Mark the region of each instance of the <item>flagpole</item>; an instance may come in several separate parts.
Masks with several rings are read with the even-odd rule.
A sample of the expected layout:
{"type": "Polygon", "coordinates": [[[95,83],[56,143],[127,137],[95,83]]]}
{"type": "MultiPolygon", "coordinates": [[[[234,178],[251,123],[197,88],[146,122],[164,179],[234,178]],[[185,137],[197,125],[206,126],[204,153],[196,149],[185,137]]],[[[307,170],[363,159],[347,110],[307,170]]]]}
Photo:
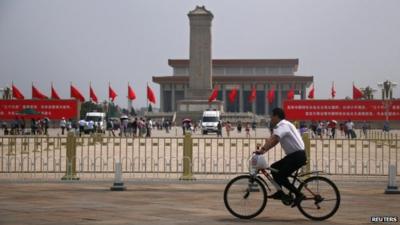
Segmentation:
{"type": "Polygon", "coordinates": [[[34,83],[33,85],[33,80],[32,82],[31,90],[32,100],[33,98],[33,94],[32,96],[33,93],[32,92],[34,83]]]}
{"type": "Polygon", "coordinates": [[[128,93],[127,98],[128,102],[127,109],[128,107],[128,112],[130,112],[132,107],[132,100],[131,100],[129,95],[130,85],[129,80],[128,82],[128,93]]]}
{"type": "Polygon", "coordinates": [[[146,92],[147,98],[146,97],[147,101],[146,99],[147,105],[146,103],[147,111],[148,111],[149,104],[148,95],[148,91],[149,85],[148,87],[148,82],[146,82],[147,86],[146,88],[146,92]]]}

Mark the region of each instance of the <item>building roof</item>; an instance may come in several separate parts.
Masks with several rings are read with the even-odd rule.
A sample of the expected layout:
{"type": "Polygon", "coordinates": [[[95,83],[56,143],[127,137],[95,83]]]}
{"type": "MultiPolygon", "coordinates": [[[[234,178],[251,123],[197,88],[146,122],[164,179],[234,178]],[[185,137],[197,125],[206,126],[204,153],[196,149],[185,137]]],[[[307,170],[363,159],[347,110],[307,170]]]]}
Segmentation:
{"type": "MultiPolygon", "coordinates": [[[[294,82],[298,81],[311,82],[313,81],[313,76],[301,76],[287,75],[265,76],[255,76],[213,76],[213,82],[224,83],[232,83],[239,82],[243,83],[264,82],[294,82]]],[[[166,83],[189,83],[189,76],[153,76],[152,78],[153,82],[161,84],[166,83]]]]}
{"type": "MultiPolygon", "coordinates": [[[[299,59],[213,59],[212,62],[213,66],[261,66],[282,65],[286,65],[295,66],[297,71],[298,62],[299,64],[299,59]]],[[[168,61],[168,65],[172,67],[188,67],[189,65],[189,60],[187,59],[169,59],[168,61]]]]}

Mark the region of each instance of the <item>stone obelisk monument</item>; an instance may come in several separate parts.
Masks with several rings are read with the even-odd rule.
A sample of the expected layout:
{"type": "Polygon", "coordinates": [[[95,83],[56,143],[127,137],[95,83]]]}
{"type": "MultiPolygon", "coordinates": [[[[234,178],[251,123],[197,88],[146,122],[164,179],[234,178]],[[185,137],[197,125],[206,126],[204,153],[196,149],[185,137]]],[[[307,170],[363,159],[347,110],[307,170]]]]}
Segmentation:
{"type": "Polygon", "coordinates": [[[212,82],[212,49],[211,45],[212,41],[211,27],[213,16],[213,14],[204,7],[197,6],[196,8],[188,13],[190,24],[190,39],[189,74],[189,88],[185,97],[185,100],[178,101],[178,114],[189,116],[195,119],[199,119],[194,117],[199,117],[204,110],[211,108],[219,110],[223,110],[221,101],[214,101],[209,104],[208,99],[213,89],[212,82]]]}

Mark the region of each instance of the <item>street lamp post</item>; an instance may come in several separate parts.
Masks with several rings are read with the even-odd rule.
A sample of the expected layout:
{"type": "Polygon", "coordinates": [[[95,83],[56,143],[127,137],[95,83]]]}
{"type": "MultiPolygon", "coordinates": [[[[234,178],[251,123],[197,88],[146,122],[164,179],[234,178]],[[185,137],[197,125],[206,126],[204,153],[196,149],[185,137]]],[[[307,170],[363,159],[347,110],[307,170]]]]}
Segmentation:
{"type": "Polygon", "coordinates": [[[393,88],[397,86],[397,83],[387,80],[381,83],[378,83],[378,87],[380,87],[382,91],[382,103],[384,107],[385,111],[385,123],[388,124],[389,118],[389,112],[391,104],[391,100],[393,99],[393,88]]]}

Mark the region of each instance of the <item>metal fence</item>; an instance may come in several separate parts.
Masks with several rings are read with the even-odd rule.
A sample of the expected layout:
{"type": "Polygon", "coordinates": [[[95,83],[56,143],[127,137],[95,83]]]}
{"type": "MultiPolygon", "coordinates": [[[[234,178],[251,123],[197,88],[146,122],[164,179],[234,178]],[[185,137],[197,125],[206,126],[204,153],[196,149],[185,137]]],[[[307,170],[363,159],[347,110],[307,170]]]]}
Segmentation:
{"type": "MultiPolygon", "coordinates": [[[[0,141],[0,177],[33,177],[42,176],[60,178],[68,172],[72,165],[78,176],[89,178],[113,177],[115,162],[121,162],[123,171],[127,175],[154,175],[166,177],[178,177],[183,174],[186,166],[194,175],[209,176],[227,175],[248,172],[248,159],[258,144],[262,144],[265,140],[261,138],[226,138],[204,137],[155,137],[149,138],[86,136],[68,138],[64,136],[51,137],[41,136],[1,136],[0,141]],[[191,153],[184,155],[185,151],[191,153]],[[68,151],[73,148],[73,152],[68,151]]],[[[309,163],[311,170],[321,170],[336,175],[388,175],[388,164],[397,165],[397,175],[400,175],[400,168],[398,167],[400,143],[399,139],[380,139],[305,139],[308,144],[309,163]]],[[[270,164],[285,156],[279,145],[265,155],[270,164]]]]}

